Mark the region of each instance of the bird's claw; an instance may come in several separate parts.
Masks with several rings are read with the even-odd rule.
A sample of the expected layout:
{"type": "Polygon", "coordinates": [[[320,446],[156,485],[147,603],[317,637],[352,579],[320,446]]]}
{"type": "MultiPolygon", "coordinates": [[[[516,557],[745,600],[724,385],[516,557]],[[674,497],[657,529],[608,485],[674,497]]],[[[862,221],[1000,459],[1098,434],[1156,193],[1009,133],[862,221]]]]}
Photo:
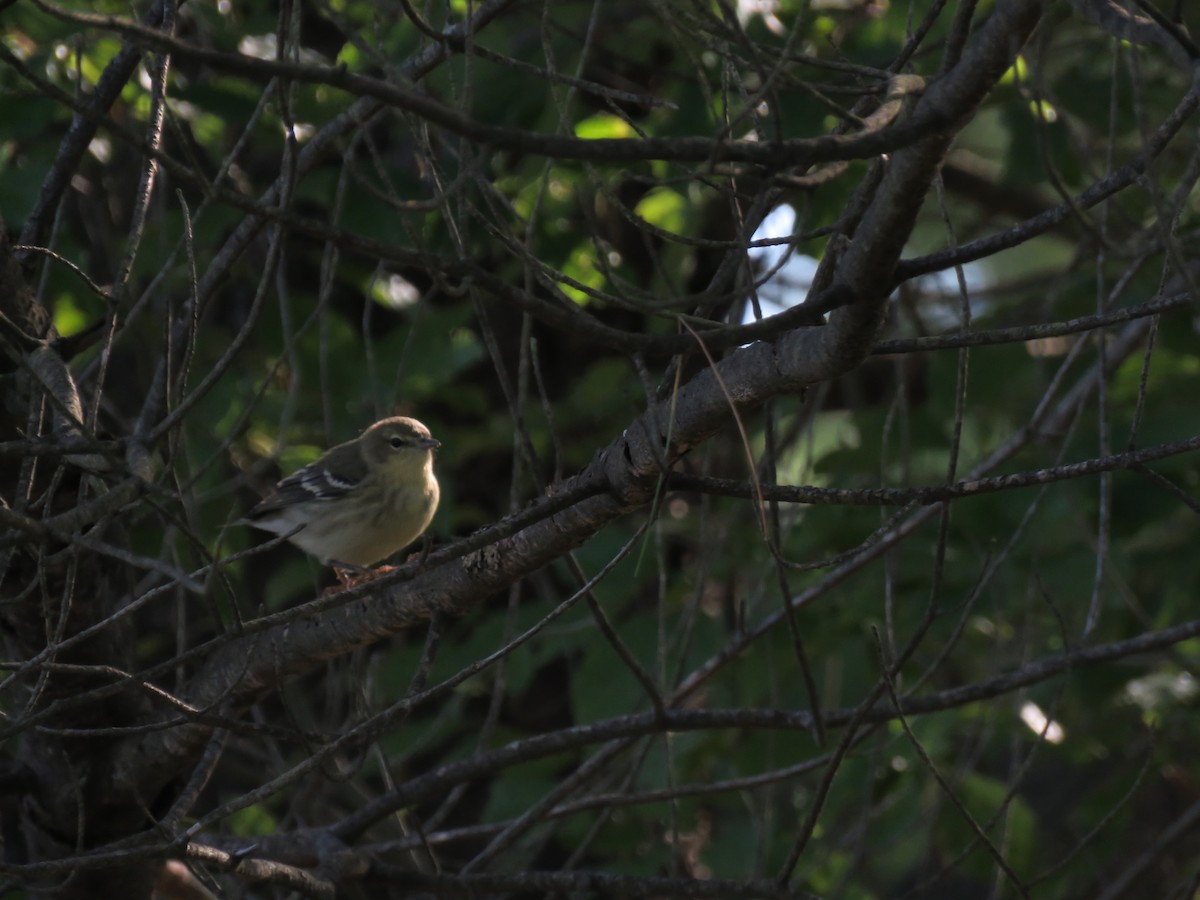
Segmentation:
{"type": "Polygon", "coordinates": [[[328,595],[350,589],[364,583],[375,580],[393,571],[396,567],[390,565],[386,565],[370,568],[331,560],[331,566],[340,585],[328,587],[323,595],[328,595]]]}

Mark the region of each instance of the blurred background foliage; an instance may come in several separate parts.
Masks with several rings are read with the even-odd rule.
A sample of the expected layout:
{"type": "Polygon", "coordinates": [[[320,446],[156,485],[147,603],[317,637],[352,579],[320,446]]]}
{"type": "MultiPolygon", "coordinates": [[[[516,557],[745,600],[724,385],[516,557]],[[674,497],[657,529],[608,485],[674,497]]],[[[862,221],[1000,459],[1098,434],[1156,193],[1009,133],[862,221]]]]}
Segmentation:
{"type": "MultiPolygon", "coordinates": [[[[870,164],[858,161],[817,189],[791,188],[779,174],[671,161],[582,162],[466,139],[391,107],[329,143],[292,184],[289,210],[313,226],[283,229],[279,266],[268,272],[268,230],[230,266],[218,254],[246,214],[175,171],[162,172],[127,293],[111,308],[65,266],[38,261],[35,281],[61,335],[77,334],[115,311],[120,330],[105,361],[94,348],[74,361],[86,393],[101,388],[101,431],[127,433],[166,345],[165,324],[215,262],[223,274],[197,311],[188,390],[200,384],[245,329],[247,340],[160,452],[171,501],[148,505],[128,522],[130,549],[191,569],[262,540],[233,523],[273,481],[386,413],[416,414],[438,438],[443,501],[430,534],[441,544],[498,519],[584,465],[676,377],[666,354],[625,352],[525,316],[511,301],[462,285],[455,265],[466,260],[518,289],[571,301],[606,326],[672,335],[682,314],[727,322],[755,316],[745,278],[714,278],[769,208],[794,209],[788,254],[819,259],[870,164]],[[364,251],[356,235],[402,249],[389,259],[364,251]]],[[[1183,453],[1151,465],[1172,487],[1131,470],[956,500],[941,533],[937,513],[887,552],[834,581],[829,568],[781,569],[763,542],[753,501],[669,491],[644,536],[645,510],[601,531],[575,554],[587,578],[627,552],[593,592],[619,636],[665,693],[732,644],[749,644],[680,703],[699,708],[806,710],[812,703],[785,623],[754,633],[790,597],[813,592],[795,617],[823,711],[854,709],[879,681],[878,634],[890,657],[919,635],[895,688],[922,697],[981,682],[1084,645],[1104,645],[1194,620],[1200,588],[1197,458],[1183,453]],[[1081,638],[1094,591],[1100,612],[1094,632],[1081,638]]],[[[1199,738],[1195,639],[954,702],[918,717],[865,726],[836,770],[794,884],[823,897],[1097,897],[1131,873],[1130,897],[1194,896],[1199,738]]],[[[589,138],[757,135],[760,141],[827,134],[880,85],[930,5],[877,2],[515,4],[428,74],[412,63],[431,43],[395,3],[308,0],[295,6],[286,58],[394,80],[476,121],[506,129],[589,138]]],[[[854,373],[742,417],[759,476],[784,483],[853,489],[933,484],[965,475],[1023,428],[1061,375],[1070,386],[1099,358],[1096,334],[874,357],[854,373]],[[964,365],[957,474],[948,477],[964,365]]],[[[960,135],[905,255],[914,257],[999,232],[1084,190],[1138,152],[1188,88],[1188,75],[1158,51],[1115,42],[1057,2],[1007,77],[960,135]]],[[[787,771],[831,752],[843,735],[731,727],[647,737],[570,797],[662,791],[640,803],[600,802],[548,819],[494,865],[505,872],[575,866],[632,874],[770,878],[781,870],[822,787],[826,767],[787,771]],[[692,788],[756,776],[763,782],[709,791],[692,788]]],[[[318,771],[219,823],[231,835],[279,834],[341,816],[390,784],[519,738],[652,709],[648,697],[581,601],[504,659],[413,714],[357,757],[318,771]]],[[[884,340],[955,331],[969,301],[971,330],[1057,321],[1151,300],[1191,258],[1196,239],[1194,120],[1136,188],[967,269],[965,301],[950,270],[900,287],[884,340]]],[[[252,202],[357,98],[332,84],[290,82],[280,88],[181,53],[172,60],[164,154],[252,202]]],[[[1101,406],[1094,397],[1026,443],[999,471],[1031,470],[1200,434],[1200,359],[1192,310],[1175,309],[1157,323],[1152,351],[1118,359],[1101,406]]],[[[141,613],[138,665],[150,666],[246,618],[309,600],[329,575],[286,545],[230,564],[205,597],[158,604],[141,613]]],[[[43,242],[104,286],[118,275],[144,155],[114,129],[99,129],[43,242]]],[[[252,713],[261,721],[333,735],[400,697],[416,672],[424,634],[398,635],[292,683],[252,713]]],[[[588,748],[500,769],[375,827],[371,840],[397,839],[421,821],[448,872],[485,842],[455,831],[521,816],[596,751],[588,748]]],[[[15,232],[31,213],[69,125],[72,109],[9,66],[0,67],[0,211],[15,232]]],[[[121,46],[121,36],[21,1],[0,11],[5,47],[36,76],[72,97],[88,91],[121,46]]],[[[579,587],[562,561],[447,626],[428,683],[451,677],[537,623],[579,587]]],[[[777,512],[781,556],[805,566],[846,553],[868,539],[896,510],[869,505],[783,504],[777,512]]],[[[282,25],[276,3],[223,0],[181,6],[178,39],[212,51],[274,59],[282,25]]],[[[198,813],[244,793],[311,752],[307,743],[237,736],[198,813]]],[[[686,472],[747,480],[747,449],[733,424],[679,464],[686,472]]],[[[146,74],[131,80],[106,116],[126,134],[144,134],[150,101],[146,74]]],[[[954,10],[936,17],[905,69],[936,76],[954,10]]],[[[461,21],[479,5],[457,0],[420,9],[433,31],[461,21]]],[[[786,266],[755,300],[789,306],[804,296],[786,266]]],[[[68,11],[126,18],[128,2],[61,2],[68,11]]],[[[677,360],[685,378],[706,364],[694,351],[677,360]]],[[[767,247],[740,259],[762,271],[767,247]]]]}

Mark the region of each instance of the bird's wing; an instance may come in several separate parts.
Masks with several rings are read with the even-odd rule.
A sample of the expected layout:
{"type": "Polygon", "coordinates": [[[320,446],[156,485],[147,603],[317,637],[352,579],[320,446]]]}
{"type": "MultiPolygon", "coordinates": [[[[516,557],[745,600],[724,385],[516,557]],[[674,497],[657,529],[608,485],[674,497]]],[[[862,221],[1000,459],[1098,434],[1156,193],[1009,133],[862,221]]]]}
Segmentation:
{"type": "Polygon", "coordinates": [[[272,494],[255,506],[249,513],[250,517],[262,516],[282,509],[304,503],[330,501],[341,499],[351,492],[362,480],[334,470],[319,460],[302,468],[278,482],[272,494]]]}

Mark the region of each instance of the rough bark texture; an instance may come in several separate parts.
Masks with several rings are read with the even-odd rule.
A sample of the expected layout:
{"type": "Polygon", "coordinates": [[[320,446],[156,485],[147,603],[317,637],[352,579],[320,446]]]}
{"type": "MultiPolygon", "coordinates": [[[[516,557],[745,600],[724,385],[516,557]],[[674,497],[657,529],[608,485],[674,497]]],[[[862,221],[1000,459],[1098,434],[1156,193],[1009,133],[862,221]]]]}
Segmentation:
{"type": "MultiPolygon", "coordinates": [[[[6,833],[24,835],[26,860],[49,861],[151,830],[206,746],[220,717],[233,717],[284,680],[444,611],[464,615],[486,597],[577,547],[609,521],[651,503],[664,460],[675,461],[730,421],[730,400],[743,411],[859,366],[873,345],[893,283],[896,263],[952,138],[1010,64],[1043,11],[1040,0],[1001,2],[953,68],[928,88],[907,114],[928,129],[893,154],[833,276],[840,303],[825,326],[796,328],[775,341],[751,344],[691,379],[675,397],[639,417],[584,470],[557,487],[557,494],[581,497],[549,516],[464,555],[454,547],[433,554],[410,580],[360,588],[330,601],[317,601],[312,614],[217,642],[190,677],[183,693],[189,711],[156,702],[141,687],[121,683],[100,701],[72,702],[78,692],[96,689],[95,674],[74,676],[66,666],[125,667],[135,638],[123,626],[110,627],[53,655],[60,672],[27,681],[26,712],[38,712],[41,729],[25,729],[17,755],[27,788],[4,804],[6,833]],[[58,729],[138,727],[158,721],[163,729],[76,739],[58,729]]],[[[103,557],[65,542],[64,530],[117,544],[122,538],[111,522],[125,503],[139,502],[137,478],[116,479],[103,485],[82,476],[78,468],[26,461],[3,467],[4,496],[33,499],[52,489],[54,499],[35,520],[86,508],[85,520],[58,519],[59,529],[36,540],[16,527],[6,531],[2,617],[7,659],[34,660],[50,640],[65,639],[106,618],[134,591],[110,573],[103,557]]],[[[0,236],[0,298],[5,414],[0,440],[62,436],[61,425],[81,410],[65,364],[36,364],[34,356],[52,354],[50,319],[29,288],[7,238],[0,236]],[[58,373],[50,401],[29,372],[58,373]]],[[[47,871],[47,883],[61,897],[146,897],[157,868],[149,863],[124,861],[119,866],[76,875],[47,871]]],[[[261,221],[246,219],[247,233],[260,229],[261,221]]],[[[29,511],[14,503],[13,513],[29,517],[29,511]]]]}

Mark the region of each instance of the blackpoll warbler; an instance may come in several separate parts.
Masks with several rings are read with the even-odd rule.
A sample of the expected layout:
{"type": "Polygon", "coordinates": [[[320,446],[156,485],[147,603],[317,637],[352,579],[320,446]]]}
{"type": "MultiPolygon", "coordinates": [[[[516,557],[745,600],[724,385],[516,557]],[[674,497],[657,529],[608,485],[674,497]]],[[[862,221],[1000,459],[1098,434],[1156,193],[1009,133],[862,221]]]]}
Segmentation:
{"type": "Polygon", "coordinates": [[[407,417],[390,417],[374,423],[357,438],[334,447],[312,463],[281,480],[270,495],[248,512],[245,521],[252,526],[280,535],[289,535],[290,542],[333,567],[344,584],[351,580],[337,567],[363,570],[416,540],[427,529],[439,502],[439,486],[433,471],[433,452],[441,445],[421,422],[407,417]]]}

